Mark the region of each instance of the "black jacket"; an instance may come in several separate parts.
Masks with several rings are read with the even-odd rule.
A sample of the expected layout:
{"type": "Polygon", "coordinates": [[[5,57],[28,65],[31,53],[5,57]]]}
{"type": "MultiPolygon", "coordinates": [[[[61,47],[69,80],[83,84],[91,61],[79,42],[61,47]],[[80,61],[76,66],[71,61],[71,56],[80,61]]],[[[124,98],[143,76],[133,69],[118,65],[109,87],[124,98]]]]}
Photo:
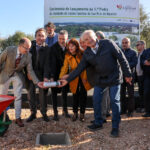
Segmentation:
{"type": "Polygon", "coordinates": [[[93,86],[97,86],[104,87],[111,86],[115,85],[120,84],[123,82],[122,76],[122,70],[125,76],[126,77],[131,77],[131,71],[128,63],[123,53],[119,47],[113,41],[105,39],[106,40],[101,40],[99,43],[99,47],[97,53],[98,54],[94,54],[91,49],[92,48],[87,48],[84,53],[81,61],[77,68],[72,72],[70,74],[68,78],[67,79],[68,82],[72,81],[75,78],[85,69],[87,68],[87,75],[89,83],[93,86]]]}
{"type": "Polygon", "coordinates": [[[138,57],[137,56],[137,52],[134,50],[130,48],[129,49],[123,50],[122,50],[125,56],[126,56],[126,60],[127,59],[131,70],[133,70],[134,68],[134,71],[137,64],[138,57]]]}
{"type": "Polygon", "coordinates": [[[142,61],[140,61],[142,69],[143,69],[144,76],[146,76],[150,77],[150,66],[148,66],[144,65],[145,61],[148,60],[150,61],[150,48],[145,50],[144,50],[142,54],[140,60],[142,61]]]}
{"type": "Polygon", "coordinates": [[[48,55],[47,59],[46,68],[47,71],[45,75],[46,78],[54,78],[55,82],[56,81],[59,79],[59,75],[61,70],[61,68],[63,65],[65,55],[66,51],[66,49],[63,51],[62,47],[60,46],[58,42],[56,43],[51,47],[49,52],[48,55]]]}
{"type": "Polygon", "coordinates": [[[44,74],[46,71],[46,67],[44,66],[46,66],[45,62],[46,64],[46,59],[48,51],[50,51],[50,48],[44,43],[38,51],[37,53],[36,46],[36,41],[32,41],[32,45],[30,51],[30,52],[32,55],[32,63],[33,69],[35,72],[35,73],[39,79],[39,80],[43,81],[44,75],[44,74]]]}

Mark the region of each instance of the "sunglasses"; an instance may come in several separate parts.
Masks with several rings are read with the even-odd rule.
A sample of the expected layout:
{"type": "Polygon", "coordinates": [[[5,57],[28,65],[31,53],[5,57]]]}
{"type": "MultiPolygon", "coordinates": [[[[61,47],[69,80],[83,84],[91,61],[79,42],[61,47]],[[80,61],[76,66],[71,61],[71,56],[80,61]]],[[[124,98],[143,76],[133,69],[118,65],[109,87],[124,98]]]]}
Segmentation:
{"type": "Polygon", "coordinates": [[[136,44],[136,46],[142,45],[140,44],[136,44]]]}
{"type": "Polygon", "coordinates": [[[22,45],[22,46],[25,50],[29,50],[29,48],[25,47],[22,45]]]}

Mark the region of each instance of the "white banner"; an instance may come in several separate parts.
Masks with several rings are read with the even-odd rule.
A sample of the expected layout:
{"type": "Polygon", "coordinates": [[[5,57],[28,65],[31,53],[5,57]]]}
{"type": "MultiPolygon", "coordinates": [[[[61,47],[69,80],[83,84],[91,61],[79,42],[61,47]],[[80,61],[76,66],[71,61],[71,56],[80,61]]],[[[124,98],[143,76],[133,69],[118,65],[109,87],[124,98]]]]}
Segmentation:
{"type": "Polygon", "coordinates": [[[50,21],[56,23],[104,23],[109,24],[114,23],[134,25],[136,26],[139,25],[139,0],[45,0],[44,9],[44,24],[45,24],[50,21]]]}

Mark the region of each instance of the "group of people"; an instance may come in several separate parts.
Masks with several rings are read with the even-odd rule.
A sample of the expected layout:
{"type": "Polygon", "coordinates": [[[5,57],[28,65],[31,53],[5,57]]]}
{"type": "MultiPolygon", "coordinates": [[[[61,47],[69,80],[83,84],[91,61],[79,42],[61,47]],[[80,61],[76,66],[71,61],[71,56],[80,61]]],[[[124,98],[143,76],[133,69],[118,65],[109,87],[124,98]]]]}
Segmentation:
{"type": "Polygon", "coordinates": [[[70,118],[74,121],[76,121],[78,117],[78,110],[80,106],[80,113],[79,120],[84,122],[87,97],[87,91],[92,88],[94,88],[93,99],[94,119],[88,127],[91,130],[95,131],[103,128],[103,123],[106,122],[106,114],[109,113],[111,103],[112,117],[112,124],[111,137],[118,137],[119,133],[119,124],[121,119],[120,114],[127,114],[128,117],[132,117],[135,105],[134,96],[134,84],[137,77],[139,88],[139,93],[141,101],[141,108],[145,104],[145,113],[142,117],[150,117],[150,102],[148,99],[150,92],[149,93],[150,79],[150,50],[145,50],[145,41],[138,41],[136,45],[138,53],[130,47],[130,39],[125,37],[122,41],[122,49],[118,47],[114,41],[105,38],[104,32],[98,31],[95,33],[93,30],[87,30],[82,33],[79,41],[72,37],[68,42],[68,32],[62,29],[59,33],[55,33],[55,25],[50,22],[44,26],[46,27],[37,29],[35,33],[35,40],[31,42],[28,38],[23,38],[21,39],[18,46],[11,46],[5,49],[0,56],[0,94],[6,95],[11,82],[13,84],[15,100],[14,104],[15,108],[16,123],[19,127],[23,127],[24,125],[21,119],[21,96],[23,85],[26,87],[28,94],[28,98],[31,111],[31,114],[27,120],[28,123],[36,119],[37,105],[36,88],[39,87],[39,95],[40,111],[44,121],[48,122],[49,118],[47,115],[47,100],[48,88],[44,87],[43,82],[51,81],[51,82],[60,80],[61,85],[51,88],[51,94],[54,114],[53,119],[58,122],[59,118],[57,107],[57,96],[61,91],[63,104],[63,109],[62,113],[65,117],[70,118]],[[67,94],[70,90],[73,95],[73,116],[71,117],[67,108],[67,94]],[[128,93],[128,99],[126,96],[126,89],[128,93]]]}

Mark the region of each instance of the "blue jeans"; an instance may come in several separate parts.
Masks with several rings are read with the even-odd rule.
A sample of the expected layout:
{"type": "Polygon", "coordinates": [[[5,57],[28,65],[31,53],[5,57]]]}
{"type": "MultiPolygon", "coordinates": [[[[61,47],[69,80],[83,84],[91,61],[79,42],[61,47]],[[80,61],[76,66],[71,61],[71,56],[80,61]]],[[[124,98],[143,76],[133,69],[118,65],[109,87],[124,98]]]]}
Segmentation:
{"type": "MultiPolygon", "coordinates": [[[[110,95],[110,99],[112,110],[112,128],[119,128],[120,118],[120,85],[117,85],[109,87],[110,95]]],[[[101,113],[101,104],[103,95],[105,88],[100,88],[102,87],[95,86],[94,89],[93,100],[94,112],[95,124],[98,125],[102,125],[103,123],[103,119],[101,113]]]]}

